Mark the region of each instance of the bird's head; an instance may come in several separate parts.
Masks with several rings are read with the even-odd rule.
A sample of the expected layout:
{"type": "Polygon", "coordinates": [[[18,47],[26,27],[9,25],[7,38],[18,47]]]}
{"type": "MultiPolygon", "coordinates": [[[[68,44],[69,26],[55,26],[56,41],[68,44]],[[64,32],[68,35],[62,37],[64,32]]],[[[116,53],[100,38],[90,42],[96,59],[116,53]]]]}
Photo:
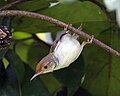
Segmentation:
{"type": "Polygon", "coordinates": [[[36,72],[32,78],[29,80],[32,80],[36,77],[41,74],[52,72],[53,72],[54,69],[56,65],[54,59],[53,58],[53,54],[49,54],[43,58],[37,65],[36,68],[36,72]]]}

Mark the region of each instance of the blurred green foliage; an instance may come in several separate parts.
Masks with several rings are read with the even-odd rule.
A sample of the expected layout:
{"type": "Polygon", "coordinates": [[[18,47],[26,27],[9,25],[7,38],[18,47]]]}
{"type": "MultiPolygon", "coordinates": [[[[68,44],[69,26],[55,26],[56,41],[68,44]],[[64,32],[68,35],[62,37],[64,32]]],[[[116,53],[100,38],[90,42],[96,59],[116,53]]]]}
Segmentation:
{"type": "MultiPolygon", "coordinates": [[[[42,75],[36,78],[32,81],[29,80],[33,76],[36,64],[42,58],[49,53],[50,45],[46,44],[40,40],[36,37],[36,39],[32,37],[37,33],[51,32],[54,39],[58,31],[64,30],[57,26],[48,22],[31,18],[14,16],[12,19],[12,30],[13,36],[11,44],[9,49],[0,50],[0,96],[119,96],[120,94],[120,75],[119,77],[120,71],[120,63],[118,58],[108,53],[104,50],[97,46],[93,44],[86,46],[83,51],[80,57],[72,64],[67,68],[62,69],[54,72],[42,75]],[[5,69],[5,62],[2,61],[3,57],[7,59],[9,64],[5,69]],[[82,78],[82,83],[80,82],[82,78]],[[86,76],[83,78],[81,77],[86,76]]],[[[28,0],[30,1],[23,2],[17,5],[12,7],[11,9],[18,10],[25,10],[34,12],[46,15],[71,24],[77,28],[82,24],[82,30],[90,35],[94,35],[94,37],[100,40],[115,49],[120,51],[120,39],[119,30],[117,24],[109,21],[106,15],[97,5],[87,1],[83,2],[77,1],[67,4],[59,3],[57,6],[49,7],[51,2],[57,2],[57,0],[28,0]]],[[[0,6],[4,5],[7,3],[3,0],[0,0],[0,6]]],[[[113,20],[115,20],[114,15],[115,14],[111,14],[113,20]]],[[[8,0],[8,2],[12,2],[16,0],[8,0]]],[[[81,43],[84,39],[80,38],[81,43]]],[[[2,22],[2,17],[0,17],[0,21],[2,22]]]]}

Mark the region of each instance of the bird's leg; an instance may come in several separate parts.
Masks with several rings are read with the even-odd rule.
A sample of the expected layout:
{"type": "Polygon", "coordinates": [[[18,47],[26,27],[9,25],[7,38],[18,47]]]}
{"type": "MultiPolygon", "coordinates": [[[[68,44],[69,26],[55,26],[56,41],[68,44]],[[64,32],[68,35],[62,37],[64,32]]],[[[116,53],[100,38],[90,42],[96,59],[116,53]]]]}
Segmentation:
{"type": "Polygon", "coordinates": [[[82,44],[80,45],[86,46],[84,45],[91,44],[93,42],[94,36],[92,36],[92,38],[87,40],[87,41],[82,42],[82,44]]]}
{"type": "Polygon", "coordinates": [[[65,33],[69,33],[71,31],[67,29],[69,28],[68,27],[73,25],[71,24],[69,24],[65,27],[64,28],[65,33]]]}
{"type": "Polygon", "coordinates": [[[78,30],[82,30],[82,25],[84,24],[80,24],[80,27],[79,25],[78,30]]]}
{"type": "MultiPolygon", "coordinates": [[[[75,33],[74,32],[72,36],[76,39],[80,36],[79,35],[75,33]]],[[[82,23],[78,28],[78,30],[80,30],[81,32],[82,28],[82,23]]]]}

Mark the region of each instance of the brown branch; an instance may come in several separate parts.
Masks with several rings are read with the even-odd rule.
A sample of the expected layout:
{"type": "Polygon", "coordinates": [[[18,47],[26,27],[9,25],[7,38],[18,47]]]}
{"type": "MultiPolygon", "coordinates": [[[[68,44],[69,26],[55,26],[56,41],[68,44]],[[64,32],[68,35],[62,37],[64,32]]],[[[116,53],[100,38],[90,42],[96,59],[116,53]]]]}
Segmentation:
{"type": "Polygon", "coordinates": [[[27,1],[28,0],[17,0],[15,1],[10,3],[0,7],[0,10],[4,10],[16,5],[16,4],[20,4],[19,3],[27,1]]]}
{"type": "MultiPolygon", "coordinates": [[[[57,25],[61,27],[65,27],[64,28],[68,25],[66,24],[65,23],[51,17],[50,17],[43,15],[37,13],[24,11],[14,10],[7,10],[3,11],[0,11],[0,16],[23,16],[32,18],[44,20],[57,25]]],[[[120,57],[120,53],[113,49],[107,45],[98,40],[94,38],[93,40],[93,44],[94,43],[104,49],[108,52],[118,57],[119,59],[120,57]]],[[[74,32],[75,33],[79,34],[80,36],[84,38],[90,39],[93,38],[89,35],[80,30],[77,29],[71,26],[68,27],[69,30],[74,32]]]]}
{"type": "MultiPolygon", "coordinates": [[[[99,7],[100,7],[100,8],[106,15],[111,22],[112,19],[110,15],[109,15],[108,11],[107,11],[105,6],[96,0],[78,0],[82,2],[84,1],[88,1],[91,2],[95,4],[99,7]]],[[[28,1],[31,1],[29,0],[17,0],[13,2],[12,2],[1,7],[0,6],[0,10],[4,10],[16,5],[17,4],[28,1]]]]}

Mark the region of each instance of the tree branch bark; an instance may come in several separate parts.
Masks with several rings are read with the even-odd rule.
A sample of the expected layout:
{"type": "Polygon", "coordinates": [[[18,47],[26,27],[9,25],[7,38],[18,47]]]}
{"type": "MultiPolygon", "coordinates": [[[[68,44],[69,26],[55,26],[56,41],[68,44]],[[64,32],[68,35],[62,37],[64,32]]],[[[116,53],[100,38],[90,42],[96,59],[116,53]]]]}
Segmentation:
{"type": "MultiPolygon", "coordinates": [[[[5,11],[0,11],[0,16],[23,16],[32,18],[44,20],[57,25],[64,28],[65,27],[69,24],[67,24],[65,23],[51,17],[50,17],[40,14],[32,12],[23,11],[15,10],[3,10],[5,11]]],[[[120,53],[117,51],[113,49],[107,45],[98,40],[94,38],[93,40],[93,44],[94,43],[104,49],[108,52],[118,57],[119,59],[120,57],[120,53]]],[[[89,35],[80,30],[77,29],[71,26],[68,26],[68,29],[73,32],[79,35],[84,38],[89,39],[93,38],[89,35]]]]}

